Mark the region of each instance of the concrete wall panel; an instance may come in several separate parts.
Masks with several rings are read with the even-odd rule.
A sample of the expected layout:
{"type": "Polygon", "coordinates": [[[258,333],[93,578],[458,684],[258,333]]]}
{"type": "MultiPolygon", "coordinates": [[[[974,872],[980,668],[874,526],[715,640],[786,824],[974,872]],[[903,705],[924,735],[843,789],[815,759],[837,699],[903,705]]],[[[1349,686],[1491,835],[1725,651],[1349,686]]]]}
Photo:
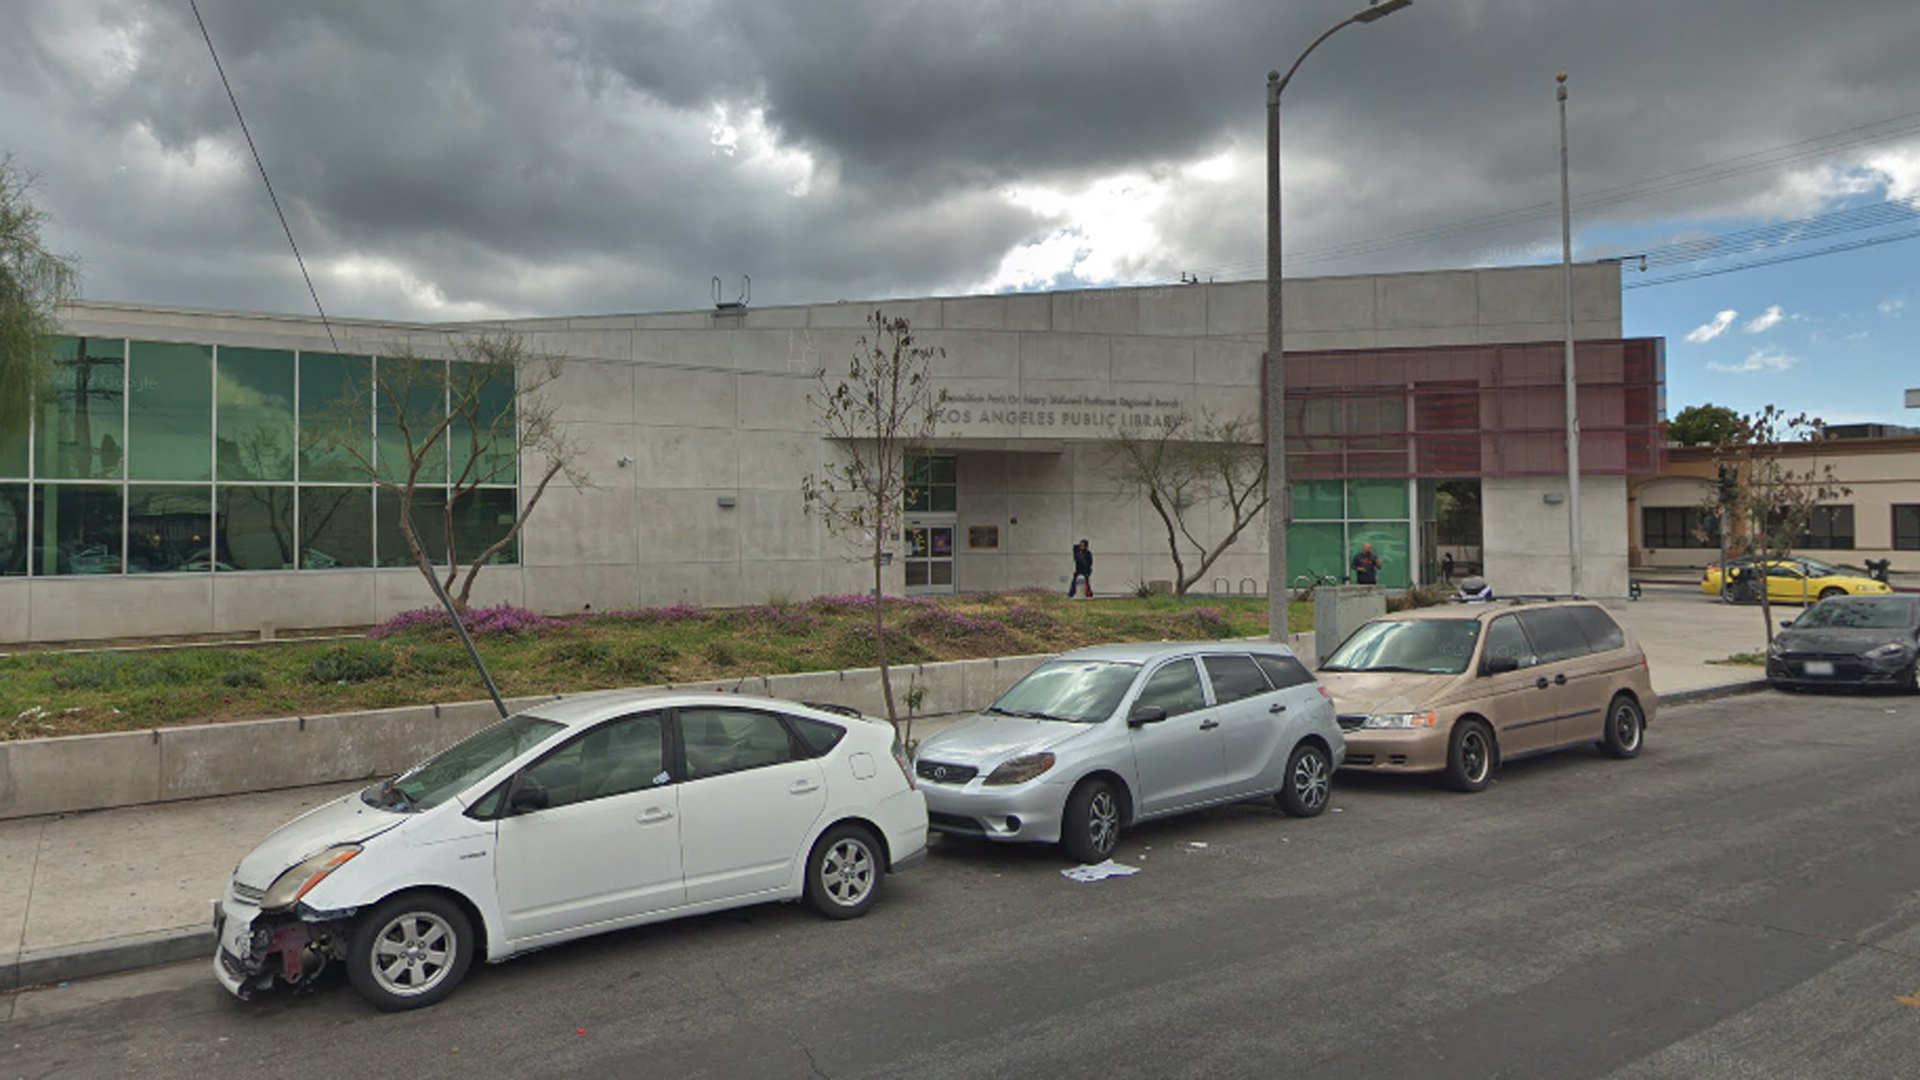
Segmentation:
{"type": "Polygon", "coordinates": [[[190,574],[141,576],[137,585],[116,575],[32,579],[31,584],[31,637],[37,641],[93,640],[126,636],[134,626],[145,635],[173,635],[211,632],[213,621],[213,573],[190,574]]]}
{"type": "Polygon", "coordinates": [[[732,427],[738,419],[737,378],[733,373],[716,371],[692,371],[675,368],[638,368],[635,373],[635,384],[632,396],[632,410],[635,423],[644,428],[667,426],[688,427],[732,427]]]}
{"type": "Polygon", "coordinates": [[[1011,382],[1019,378],[1019,335],[1013,333],[945,330],[915,333],[921,345],[945,349],[945,356],[933,358],[931,365],[942,381],[953,378],[1001,380],[1011,382]]]}
{"type": "Polygon", "coordinates": [[[0,743],[0,819],[154,802],[160,799],[160,771],[158,747],[154,731],[78,736],[0,743]]]}
{"type": "Polygon", "coordinates": [[[816,392],[818,385],[814,378],[780,374],[743,374],[738,377],[738,401],[737,426],[743,430],[810,431],[819,431],[817,411],[808,401],[809,394],[816,392]]]}
{"type": "Polygon", "coordinates": [[[1110,337],[1096,334],[1027,333],[1020,335],[1020,370],[1029,394],[1034,392],[1031,384],[1040,381],[1106,382],[1111,376],[1110,337]]]}
{"type": "Polygon", "coordinates": [[[1195,355],[1199,343],[1192,340],[1138,336],[1118,336],[1111,340],[1111,363],[1112,379],[1116,382],[1159,382],[1190,385],[1195,379],[1195,355]]]}
{"type": "Polygon", "coordinates": [[[1139,333],[1149,336],[1191,338],[1204,336],[1207,329],[1207,298],[1205,289],[1191,287],[1180,289],[1141,289],[1136,292],[1139,333]]]}
{"type": "Polygon", "coordinates": [[[945,331],[968,330],[987,330],[1002,331],[1008,328],[1008,298],[1004,296],[978,296],[979,297],[944,298],[941,302],[940,328],[945,331]]]}
{"type": "Polygon", "coordinates": [[[736,489],[739,485],[734,434],[729,430],[660,427],[652,430],[650,437],[636,449],[636,483],[643,490],[706,488],[736,489]]]}
{"type": "Polygon", "coordinates": [[[1266,285],[1264,281],[1201,285],[1207,298],[1207,335],[1214,337],[1237,337],[1254,338],[1264,341],[1267,331],[1266,285]]]}
{"type": "Polygon", "coordinates": [[[358,627],[379,621],[374,573],[362,571],[330,571],[324,572],[217,575],[214,592],[214,621],[216,633],[253,633],[264,627],[358,627]]]}
{"type": "Polygon", "coordinates": [[[1471,270],[1422,274],[1386,275],[1376,278],[1378,313],[1378,326],[1382,331],[1468,326],[1478,323],[1477,310],[1478,293],[1476,276],[1471,270]]]}
{"type": "Polygon", "coordinates": [[[1066,291],[1050,294],[1052,309],[1051,331],[1054,335],[1073,334],[1115,335],[1140,333],[1139,299],[1140,291],[1132,289],[1066,291]]]}
{"type": "Polygon", "coordinates": [[[640,606],[639,580],[634,565],[618,566],[567,566],[529,567],[522,571],[526,607],[547,614],[562,614],[584,611],[589,604],[596,611],[631,609],[640,606]]]}
{"type": "Polygon", "coordinates": [[[575,360],[569,360],[562,366],[560,376],[542,392],[568,422],[629,422],[634,419],[633,392],[636,370],[632,365],[575,360]]]}
{"type": "Polygon", "coordinates": [[[1283,289],[1283,314],[1289,349],[1294,348],[1293,338],[1296,333],[1325,333],[1367,331],[1375,328],[1379,320],[1379,293],[1376,277],[1347,277],[1292,280],[1286,282],[1283,289]]]}
{"type": "Polygon", "coordinates": [[[522,535],[521,556],[525,566],[632,565],[639,555],[631,525],[637,500],[629,469],[608,469],[630,479],[626,484],[573,489],[568,487],[550,488],[537,507],[522,535]]]}
{"type": "Polygon", "coordinates": [[[1264,346],[1256,343],[1227,341],[1201,341],[1196,345],[1194,381],[1203,386],[1259,387],[1260,383],[1262,357],[1265,351],[1264,346]]]}

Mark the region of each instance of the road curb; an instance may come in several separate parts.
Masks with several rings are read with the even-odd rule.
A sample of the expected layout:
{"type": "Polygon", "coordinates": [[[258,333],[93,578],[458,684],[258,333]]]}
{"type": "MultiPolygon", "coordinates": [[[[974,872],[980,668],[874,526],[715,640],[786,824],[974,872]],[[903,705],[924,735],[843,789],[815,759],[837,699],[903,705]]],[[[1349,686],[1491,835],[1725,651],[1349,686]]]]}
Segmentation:
{"type": "Polygon", "coordinates": [[[217,941],[210,927],[187,927],[70,946],[24,951],[10,957],[0,956],[0,992],[52,985],[67,981],[125,972],[136,969],[211,957],[217,941]]]}
{"type": "Polygon", "coordinates": [[[1763,678],[1721,685],[1683,690],[1660,694],[1659,701],[1662,706],[1691,704],[1766,690],[1771,685],[1763,678]]]}

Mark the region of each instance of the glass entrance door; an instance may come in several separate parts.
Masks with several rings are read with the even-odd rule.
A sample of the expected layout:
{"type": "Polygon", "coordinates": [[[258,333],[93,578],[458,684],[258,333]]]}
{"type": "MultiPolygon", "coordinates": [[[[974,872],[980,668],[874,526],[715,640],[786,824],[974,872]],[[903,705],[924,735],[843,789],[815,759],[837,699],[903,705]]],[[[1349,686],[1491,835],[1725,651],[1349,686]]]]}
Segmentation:
{"type": "Polygon", "coordinates": [[[952,517],[923,517],[907,517],[904,532],[904,556],[905,588],[908,595],[955,592],[954,565],[954,540],[957,524],[952,517]]]}

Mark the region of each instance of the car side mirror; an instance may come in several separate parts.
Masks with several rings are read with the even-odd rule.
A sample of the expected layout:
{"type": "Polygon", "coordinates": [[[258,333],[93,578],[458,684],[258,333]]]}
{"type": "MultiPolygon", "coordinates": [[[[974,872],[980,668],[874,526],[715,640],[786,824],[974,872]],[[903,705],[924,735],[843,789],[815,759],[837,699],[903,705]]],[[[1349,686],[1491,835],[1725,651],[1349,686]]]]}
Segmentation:
{"type": "Polygon", "coordinates": [[[506,796],[506,809],[509,816],[543,810],[550,807],[550,796],[545,787],[524,772],[515,776],[511,782],[506,796]]]}
{"type": "Polygon", "coordinates": [[[1781,620],[1779,624],[1782,629],[1792,628],[1794,624],[1795,620],[1781,620]]]}
{"type": "Polygon", "coordinates": [[[1143,705],[1135,708],[1130,715],[1128,721],[1130,727],[1136,727],[1148,724],[1162,722],[1167,719],[1167,711],[1163,706],[1153,705],[1143,705]]]}
{"type": "Polygon", "coordinates": [[[1483,675],[1494,675],[1506,673],[1518,670],[1520,666],[1518,658],[1510,656],[1494,656],[1486,659],[1482,667],[1483,675]]]}

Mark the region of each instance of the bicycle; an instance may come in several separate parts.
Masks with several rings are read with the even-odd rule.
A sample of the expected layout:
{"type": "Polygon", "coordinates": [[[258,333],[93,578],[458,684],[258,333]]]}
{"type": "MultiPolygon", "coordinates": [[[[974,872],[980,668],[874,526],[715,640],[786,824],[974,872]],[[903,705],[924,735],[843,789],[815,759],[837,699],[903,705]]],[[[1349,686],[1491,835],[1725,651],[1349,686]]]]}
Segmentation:
{"type": "Polygon", "coordinates": [[[1311,599],[1313,590],[1322,585],[1339,585],[1344,583],[1343,579],[1317,572],[1304,574],[1295,577],[1292,582],[1293,598],[1302,601],[1311,599]]]}

